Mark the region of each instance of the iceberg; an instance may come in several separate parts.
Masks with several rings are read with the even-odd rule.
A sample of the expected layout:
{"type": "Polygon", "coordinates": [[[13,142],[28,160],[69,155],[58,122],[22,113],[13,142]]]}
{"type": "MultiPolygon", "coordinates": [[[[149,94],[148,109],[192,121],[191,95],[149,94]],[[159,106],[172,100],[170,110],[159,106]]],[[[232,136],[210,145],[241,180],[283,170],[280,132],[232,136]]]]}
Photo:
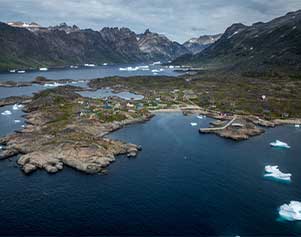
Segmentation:
{"type": "Polygon", "coordinates": [[[39,71],[48,71],[48,68],[44,67],[45,68],[39,68],[39,71]]]}
{"type": "Polygon", "coordinates": [[[160,65],[161,63],[161,61],[157,61],[157,62],[152,63],[152,65],[160,65]]]}
{"type": "Polygon", "coordinates": [[[18,104],[14,104],[12,108],[14,110],[18,110],[24,107],[24,105],[18,104]]]}
{"type": "Polygon", "coordinates": [[[77,69],[79,67],[77,66],[71,65],[70,68],[73,69],[77,69]]]}
{"type": "Polygon", "coordinates": [[[296,128],[300,128],[300,124],[296,124],[295,127],[296,128]]]}
{"type": "Polygon", "coordinates": [[[95,67],[97,65],[93,64],[87,64],[87,63],[83,65],[86,67],[95,67]]]}
{"type": "Polygon", "coordinates": [[[289,150],[290,146],[286,143],[278,140],[275,141],[277,142],[272,142],[269,144],[273,147],[288,148],[289,150]]]}
{"type": "Polygon", "coordinates": [[[153,69],[152,72],[154,73],[158,73],[160,71],[156,69],[153,69]]]}
{"type": "Polygon", "coordinates": [[[107,66],[109,64],[107,63],[103,63],[103,66],[107,66]]]}
{"type": "Polygon", "coordinates": [[[190,126],[197,126],[198,124],[193,122],[189,123],[192,125],[190,126]]]}
{"type": "Polygon", "coordinates": [[[53,83],[48,83],[44,84],[44,87],[53,87],[64,86],[65,84],[55,82],[53,83]]]}
{"type": "Polygon", "coordinates": [[[22,121],[20,120],[14,120],[15,123],[20,123],[22,121]]]}
{"type": "Polygon", "coordinates": [[[197,117],[198,119],[202,119],[205,118],[201,115],[198,115],[197,117]]]}
{"type": "Polygon", "coordinates": [[[25,70],[21,70],[17,71],[17,73],[22,74],[26,72],[25,70]]]}
{"type": "Polygon", "coordinates": [[[290,221],[297,221],[301,220],[301,202],[296,201],[292,201],[288,204],[284,204],[280,206],[279,211],[279,215],[284,219],[290,221]]]}
{"type": "Polygon", "coordinates": [[[15,73],[17,71],[14,69],[8,71],[11,73],[15,73]]]}
{"type": "Polygon", "coordinates": [[[282,173],[278,168],[278,166],[273,166],[267,165],[266,167],[265,165],[265,169],[266,175],[265,173],[264,177],[268,177],[280,180],[287,181],[291,181],[291,176],[293,176],[289,173],[282,173]]]}
{"type": "Polygon", "coordinates": [[[7,110],[3,112],[0,114],[7,116],[12,114],[11,111],[7,110]]]}

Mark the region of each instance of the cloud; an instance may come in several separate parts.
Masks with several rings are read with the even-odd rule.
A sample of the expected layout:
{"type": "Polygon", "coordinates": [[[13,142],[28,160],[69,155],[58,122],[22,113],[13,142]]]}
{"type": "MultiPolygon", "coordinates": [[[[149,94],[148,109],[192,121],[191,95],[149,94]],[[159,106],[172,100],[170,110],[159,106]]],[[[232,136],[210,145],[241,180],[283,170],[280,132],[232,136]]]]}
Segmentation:
{"type": "Polygon", "coordinates": [[[245,24],[251,24],[258,21],[267,21],[273,18],[284,14],[289,11],[297,10],[301,8],[301,0],[295,0],[209,0],[144,0],[53,0],[49,1],[33,0],[1,0],[0,7],[0,21],[7,21],[17,20],[28,21],[34,21],[44,25],[53,25],[62,22],[66,22],[70,24],[76,24],[83,28],[88,28],[99,29],[105,26],[125,26],[130,28],[136,32],[142,32],[148,28],[156,32],[165,32],[167,36],[175,40],[182,42],[192,37],[198,36],[202,34],[214,34],[223,32],[227,27],[236,22],[241,22],[245,24]]]}

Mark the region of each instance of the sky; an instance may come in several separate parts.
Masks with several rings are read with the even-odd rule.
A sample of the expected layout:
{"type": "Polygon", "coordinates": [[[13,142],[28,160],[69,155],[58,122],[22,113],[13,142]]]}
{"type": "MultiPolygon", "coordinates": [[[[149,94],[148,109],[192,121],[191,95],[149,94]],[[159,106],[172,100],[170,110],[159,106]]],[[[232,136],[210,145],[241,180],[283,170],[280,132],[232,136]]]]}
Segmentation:
{"type": "Polygon", "coordinates": [[[154,32],[165,34],[168,37],[181,43],[193,37],[197,37],[201,35],[210,34],[223,33],[225,29],[234,23],[240,22],[247,25],[260,21],[266,22],[274,18],[285,14],[290,11],[301,9],[301,0],[0,0],[0,21],[4,22],[15,21],[36,22],[44,26],[55,25],[64,22],[71,25],[75,24],[82,28],[91,28],[95,30],[99,30],[105,26],[114,27],[128,27],[137,33],[141,33],[148,29],[154,32]]]}

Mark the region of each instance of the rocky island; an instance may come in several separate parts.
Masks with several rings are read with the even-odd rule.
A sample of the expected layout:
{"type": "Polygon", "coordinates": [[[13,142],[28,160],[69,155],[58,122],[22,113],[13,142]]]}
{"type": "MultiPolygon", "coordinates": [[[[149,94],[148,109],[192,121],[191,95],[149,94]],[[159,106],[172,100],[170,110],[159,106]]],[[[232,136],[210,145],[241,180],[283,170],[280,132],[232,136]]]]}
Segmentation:
{"type": "Polygon", "coordinates": [[[1,138],[0,143],[4,146],[0,154],[1,159],[9,158],[16,155],[21,155],[17,162],[21,167],[25,173],[30,173],[38,169],[43,169],[50,173],[54,173],[62,170],[65,165],[87,173],[98,173],[103,171],[111,163],[115,160],[115,156],[122,154],[126,154],[130,157],[134,157],[140,148],[138,145],[125,143],[120,141],[116,141],[103,137],[108,133],[128,124],[147,120],[153,115],[143,110],[138,111],[106,110],[107,106],[104,101],[85,98],[76,93],[77,88],[70,86],[65,86],[43,91],[35,94],[33,98],[25,104],[26,120],[27,125],[20,131],[14,134],[1,138]]]}

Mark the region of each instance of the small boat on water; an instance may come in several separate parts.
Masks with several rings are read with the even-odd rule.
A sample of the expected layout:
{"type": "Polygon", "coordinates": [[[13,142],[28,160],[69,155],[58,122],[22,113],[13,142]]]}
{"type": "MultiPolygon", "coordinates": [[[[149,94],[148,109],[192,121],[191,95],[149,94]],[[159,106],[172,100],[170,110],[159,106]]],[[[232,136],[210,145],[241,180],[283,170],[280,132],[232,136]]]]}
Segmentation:
{"type": "Polygon", "coordinates": [[[19,70],[20,71],[16,71],[18,72],[16,73],[23,74],[27,71],[23,70],[19,70]]]}
{"type": "Polygon", "coordinates": [[[272,142],[269,144],[273,147],[286,148],[288,149],[291,148],[287,143],[277,140],[275,141],[277,142],[272,142]]]}
{"type": "Polygon", "coordinates": [[[44,67],[45,68],[39,68],[39,71],[48,71],[48,68],[44,67]]]}

